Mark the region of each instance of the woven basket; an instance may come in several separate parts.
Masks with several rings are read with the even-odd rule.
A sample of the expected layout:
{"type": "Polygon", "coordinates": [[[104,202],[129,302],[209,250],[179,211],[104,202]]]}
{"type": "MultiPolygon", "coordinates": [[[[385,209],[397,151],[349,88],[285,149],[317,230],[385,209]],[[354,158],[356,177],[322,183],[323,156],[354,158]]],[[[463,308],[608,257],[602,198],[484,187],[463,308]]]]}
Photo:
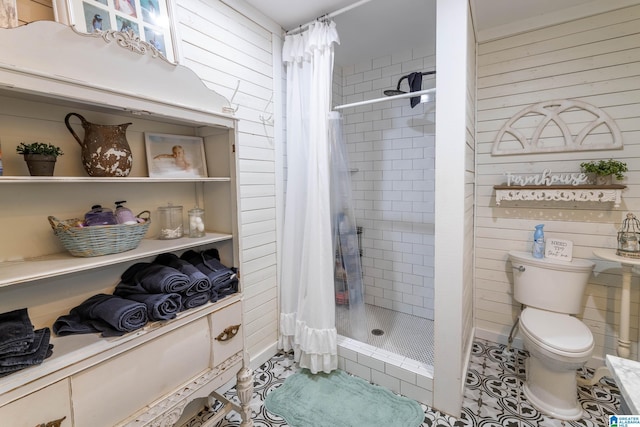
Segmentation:
{"type": "Polygon", "coordinates": [[[78,227],[77,224],[83,221],[79,219],[59,220],[52,216],[47,217],[55,234],[60,240],[65,249],[72,255],[78,257],[92,257],[118,253],[134,249],[138,246],[150,226],[150,211],[142,211],[137,217],[145,220],[141,223],[129,225],[122,224],[118,225],[113,225],[78,227]],[[146,213],[147,217],[141,217],[146,213]]]}

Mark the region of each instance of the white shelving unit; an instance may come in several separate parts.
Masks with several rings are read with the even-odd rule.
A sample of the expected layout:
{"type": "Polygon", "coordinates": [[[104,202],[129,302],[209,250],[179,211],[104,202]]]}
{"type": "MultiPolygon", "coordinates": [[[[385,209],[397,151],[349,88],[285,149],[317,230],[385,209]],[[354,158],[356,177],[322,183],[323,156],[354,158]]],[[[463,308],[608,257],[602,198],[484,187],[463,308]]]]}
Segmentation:
{"type": "MultiPolygon", "coordinates": [[[[94,294],[112,292],[123,271],[135,262],[150,262],[160,253],[217,248],[225,265],[240,268],[237,203],[235,141],[236,119],[224,112],[229,101],[206,87],[190,69],[128,50],[126,45],[142,42],[125,38],[120,44],[97,37],[75,33],[70,27],[47,20],[14,29],[0,29],[0,141],[3,151],[4,176],[0,177],[0,313],[26,307],[35,328],[52,327],[54,321],[94,294]],[[47,223],[49,214],[61,219],[81,217],[93,204],[110,205],[117,200],[127,200],[127,206],[135,213],[148,210],[152,212],[150,230],[137,248],[123,253],[89,258],[73,257],[64,250],[47,223]],[[127,138],[133,154],[133,169],[127,178],[88,178],[80,163],[80,147],[63,124],[66,113],[77,112],[95,124],[133,123],[127,128],[127,138]],[[208,177],[176,179],[148,177],[144,132],[203,137],[208,177]],[[188,209],[197,206],[205,209],[205,237],[157,240],[159,228],[156,211],[169,203],[183,207],[185,224],[188,209]],[[58,159],[54,177],[31,177],[14,147],[23,142],[46,141],[62,147],[65,154],[58,159]]],[[[215,302],[182,312],[173,320],[149,323],[141,329],[112,339],[93,334],[52,337],[53,355],[40,364],[0,378],[0,420],[12,420],[14,425],[56,425],[64,427],[169,425],[178,420],[187,404],[195,399],[205,399],[236,376],[242,404],[229,404],[245,418],[244,426],[250,426],[251,371],[244,367],[245,359],[242,320],[242,291],[215,302]],[[224,331],[230,328],[240,331],[235,338],[224,331]]]]}

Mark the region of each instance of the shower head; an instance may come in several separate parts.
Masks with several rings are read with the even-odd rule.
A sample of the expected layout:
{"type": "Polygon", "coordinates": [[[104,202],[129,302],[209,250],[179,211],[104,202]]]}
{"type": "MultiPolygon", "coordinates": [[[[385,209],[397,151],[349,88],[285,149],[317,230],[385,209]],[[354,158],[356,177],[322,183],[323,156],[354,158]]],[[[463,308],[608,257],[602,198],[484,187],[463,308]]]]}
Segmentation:
{"type": "Polygon", "coordinates": [[[394,89],[389,89],[391,90],[386,90],[384,91],[384,95],[389,96],[393,96],[407,93],[405,91],[394,89]]]}
{"type": "MultiPolygon", "coordinates": [[[[395,89],[384,90],[384,92],[383,92],[385,96],[393,96],[408,93],[405,91],[400,90],[401,83],[404,79],[408,79],[410,75],[408,74],[409,75],[402,76],[399,80],[397,84],[397,88],[395,89]]],[[[422,76],[429,75],[433,75],[437,72],[435,71],[431,71],[427,72],[421,72],[422,76]]]]}

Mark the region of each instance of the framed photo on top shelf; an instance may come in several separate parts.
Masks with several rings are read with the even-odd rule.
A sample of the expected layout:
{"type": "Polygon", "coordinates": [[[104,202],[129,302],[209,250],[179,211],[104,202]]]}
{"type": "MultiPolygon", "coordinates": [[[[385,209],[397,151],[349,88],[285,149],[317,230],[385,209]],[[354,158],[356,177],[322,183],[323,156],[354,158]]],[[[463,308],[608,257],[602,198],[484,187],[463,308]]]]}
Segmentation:
{"type": "Polygon", "coordinates": [[[149,177],[191,178],[208,178],[206,163],[203,138],[178,135],[151,133],[145,133],[145,143],[149,177]]]}
{"type": "Polygon", "coordinates": [[[166,60],[172,63],[177,63],[176,46],[174,40],[174,35],[172,11],[172,0],[53,0],[55,17],[56,21],[75,27],[78,32],[92,34],[103,32],[120,32],[131,36],[129,42],[140,42],[148,44],[158,51],[166,60]]]}

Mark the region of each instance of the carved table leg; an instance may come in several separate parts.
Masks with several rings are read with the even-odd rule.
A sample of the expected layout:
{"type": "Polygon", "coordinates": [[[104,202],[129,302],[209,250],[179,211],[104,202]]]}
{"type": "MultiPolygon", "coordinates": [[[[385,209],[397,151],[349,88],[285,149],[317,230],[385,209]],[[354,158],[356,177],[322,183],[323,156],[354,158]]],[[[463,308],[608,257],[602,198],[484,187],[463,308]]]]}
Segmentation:
{"type": "Polygon", "coordinates": [[[253,371],[248,368],[244,367],[237,373],[237,383],[236,385],[237,395],[240,401],[240,406],[241,410],[240,413],[242,420],[241,427],[253,427],[252,415],[252,411],[250,406],[250,402],[252,398],[254,387],[253,371]]]}
{"type": "Polygon", "coordinates": [[[620,326],[617,353],[621,358],[629,358],[630,354],[630,342],[629,338],[630,320],[630,292],[632,271],[633,265],[622,263],[622,283],[620,309],[620,326]]]}

